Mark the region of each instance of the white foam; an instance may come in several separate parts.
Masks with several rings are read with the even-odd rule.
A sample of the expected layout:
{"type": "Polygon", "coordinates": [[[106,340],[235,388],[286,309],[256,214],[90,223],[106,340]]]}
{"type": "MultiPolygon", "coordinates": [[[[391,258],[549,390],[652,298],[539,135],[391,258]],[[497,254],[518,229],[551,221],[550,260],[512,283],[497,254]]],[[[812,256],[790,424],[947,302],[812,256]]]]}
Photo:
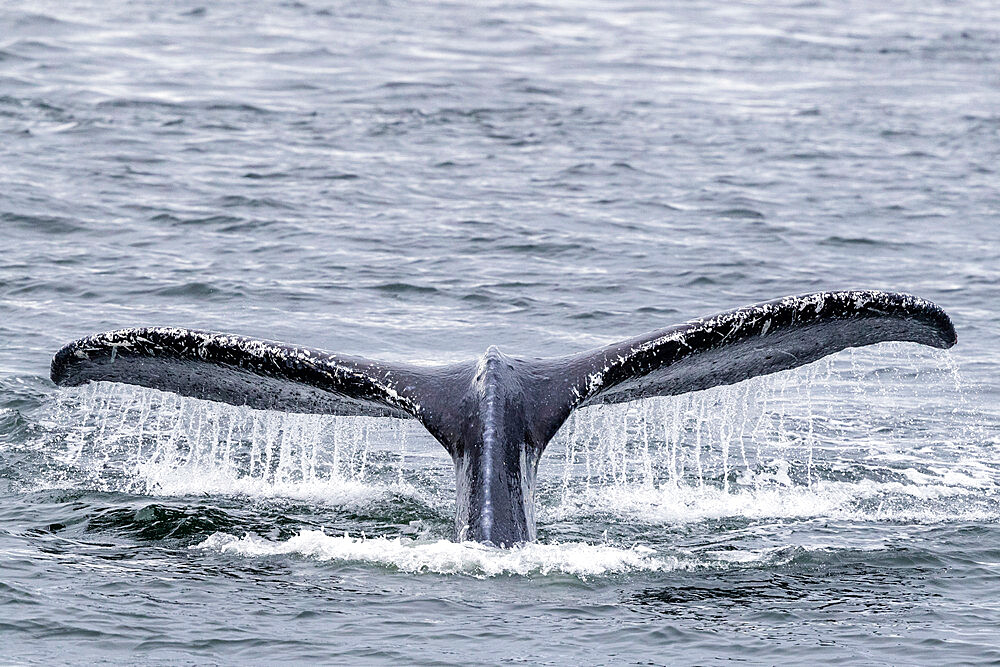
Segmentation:
{"type": "Polygon", "coordinates": [[[728,491],[712,486],[697,487],[688,485],[619,485],[608,487],[595,487],[565,494],[558,505],[545,511],[542,517],[561,520],[605,514],[624,522],[657,525],[673,525],[728,518],[766,519],[823,517],[867,521],[905,520],[930,521],[965,519],[1000,518],[1000,507],[991,491],[986,493],[981,480],[960,473],[950,472],[939,478],[912,472],[907,477],[919,477],[923,483],[879,482],[868,478],[850,482],[818,481],[809,486],[793,486],[773,484],[759,488],[732,488],[728,491]],[[970,502],[964,506],[952,499],[943,508],[917,504],[963,497],[970,502]],[[864,501],[879,501],[876,508],[868,507],[864,501]],[[986,507],[972,501],[986,501],[986,507]]]}
{"type": "Polygon", "coordinates": [[[436,502],[431,495],[402,480],[391,482],[368,481],[336,478],[264,483],[260,479],[234,474],[228,471],[210,468],[202,469],[174,469],[156,468],[137,477],[143,482],[142,493],[164,496],[214,495],[237,496],[259,499],[270,499],[281,498],[335,506],[361,507],[392,498],[405,497],[429,506],[436,502]]]}
{"type": "Polygon", "coordinates": [[[331,536],[316,530],[304,530],[286,541],[274,542],[250,534],[241,538],[225,533],[216,533],[192,548],[205,549],[251,557],[293,554],[319,560],[376,565],[413,573],[464,574],[481,578],[505,575],[539,575],[564,574],[583,578],[631,572],[667,571],[690,566],[674,557],[659,555],[651,548],[640,546],[624,548],[607,545],[594,545],[581,542],[545,544],[533,543],[510,549],[500,549],[472,542],[423,541],[406,538],[362,538],[347,536],[331,536]]]}

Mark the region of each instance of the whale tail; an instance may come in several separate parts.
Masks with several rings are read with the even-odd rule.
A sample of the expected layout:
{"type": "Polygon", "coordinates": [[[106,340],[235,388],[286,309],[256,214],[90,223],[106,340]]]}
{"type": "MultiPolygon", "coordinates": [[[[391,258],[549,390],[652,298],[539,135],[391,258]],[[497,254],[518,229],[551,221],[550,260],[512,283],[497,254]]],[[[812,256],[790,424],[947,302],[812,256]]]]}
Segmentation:
{"type": "Polygon", "coordinates": [[[888,341],[907,341],[943,348],[952,347],[958,338],[946,313],[932,302],[908,295],[876,291],[840,291],[793,296],[746,307],[656,331],[598,349],[565,357],[528,360],[508,357],[492,346],[481,359],[444,366],[426,366],[376,361],[226,334],[163,327],[125,329],[93,335],[66,345],[52,360],[51,376],[56,385],[73,386],[92,381],[122,382],[252,408],[340,415],[361,415],[418,419],[452,456],[458,480],[456,533],[473,540],[508,546],[534,538],[533,497],[535,470],[544,448],[574,408],[692,392],[796,367],[844,349],[888,341]]]}

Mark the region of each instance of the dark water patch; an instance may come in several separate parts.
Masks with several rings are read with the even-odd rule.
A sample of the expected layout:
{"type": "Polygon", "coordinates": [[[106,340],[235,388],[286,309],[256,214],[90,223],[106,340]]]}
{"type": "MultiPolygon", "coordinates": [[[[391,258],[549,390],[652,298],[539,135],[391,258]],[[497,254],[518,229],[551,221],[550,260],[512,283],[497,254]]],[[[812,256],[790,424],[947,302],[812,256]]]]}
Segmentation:
{"type": "Polygon", "coordinates": [[[455,84],[449,83],[410,81],[399,80],[386,82],[380,85],[379,88],[391,90],[406,89],[411,89],[415,88],[420,89],[424,88],[437,89],[445,89],[453,87],[455,84]]]}
{"type": "Polygon", "coordinates": [[[772,180],[762,180],[758,177],[748,178],[746,176],[726,175],[722,175],[715,178],[714,182],[724,185],[730,185],[743,188],[766,189],[778,185],[780,181],[772,180]]]}
{"type": "Polygon", "coordinates": [[[273,172],[269,173],[251,172],[243,173],[243,178],[258,180],[271,179],[279,179],[286,178],[291,175],[286,172],[273,172]]]}
{"type": "Polygon", "coordinates": [[[235,220],[230,223],[218,228],[219,232],[225,234],[242,234],[279,226],[281,223],[274,220],[235,220]]]}
{"type": "Polygon", "coordinates": [[[432,286],[401,282],[392,282],[372,286],[369,288],[375,291],[397,296],[401,296],[409,294],[434,294],[440,290],[432,286]]]}
{"type": "Polygon", "coordinates": [[[146,109],[170,111],[176,113],[186,108],[185,104],[179,103],[153,98],[123,98],[119,97],[98,101],[95,107],[99,109],[146,109]]]}
{"type": "MultiPolygon", "coordinates": [[[[335,62],[338,58],[337,54],[324,47],[319,47],[300,50],[282,50],[273,52],[266,55],[267,60],[274,62],[296,64],[301,64],[310,60],[327,61],[335,62]]],[[[300,84],[302,90],[314,90],[318,87],[306,84],[300,84]]]]}
{"type": "Polygon", "coordinates": [[[732,208],[718,211],[715,213],[721,217],[741,219],[765,219],[766,216],[762,213],[756,210],[747,208],[732,208]]]}
{"type": "Polygon", "coordinates": [[[80,25],[48,14],[33,12],[23,13],[13,12],[17,17],[12,23],[12,28],[16,31],[23,31],[27,29],[37,28],[41,28],[47,31],[59,30],[61,28],[68,28],[80,25]]]}
{"type": "Polygon", "coordinates": [[[528,290],[545,286],[545,283],[534,281],[528,281],[516,280],[514,281],[501,281],[493,284],[492,286],[498,289],[519,290],[528,290]]]}
{"type": "Polygon", "coordinates": [[[91,532],[111,532],[126,535],[134,539],[157,541],[171,539],[189,543],[201,540],[216,532],[230,530],[242,524],[240,520],[220,509],[200,506],[174,506],[158,504],[149,504],[137,509],[127,508],[113,508],[101,510],[91,515],[87,522],[86,531],[91,532]]]}
{"type": "Polygon", "coordinates": [[[167,159],[158,155],[148,154],[113,154],[103,158],[116,162],[130,164],[142,164],[155,165],[167,163],[167,159]]]}
{"type": "Polygon", "coordinates": [[[14,224],[30,230],[53,235],[69,235],[89,230],[79,222],[67,218],[48,215],[41,215],[21,214],[3,211],[0,215],[0,222],[14,224]]]}
{"type": "Polygon", "coordinates": [[[204,216],[183,217],[170,213],[158,213],[150,218],[151,221],[161,223],[168,223],[180,226],[213,226],[224,225],[229,226],[242,224],[246,222],[245,218],[229,215],[224,215],[220,214],[204,216]]]}
{"type": "Polygon", "coordinates": [[[29,79],[13,76],[0,75],[0,86],[6,89],[24,88],[26,93],[27,93],[38,86],[37,83],[29,79]]]}
{"type": "Polygon", "coordinates": [[[883,241],[865,237],[849,237],[831,236],[820,241],[820,245],[843,245],[852,246],[856,245],[861,246],[879,246],[883,245],[883,241]]]}
{"type": "Polygon", "coordinates": [[[714,278],[709,276],[701,275],[702,276],[697,276],[689,280],[685,285],[687,287],[695,287],[716,285],[719,281],[714,278]]]}
{"type": "MultiPolygon", "coordinates": [[[[200,500],[197,504],[149,503],[125,496],[111,496],[118,499],[117,506],[76,506],[73,517],[61,519],[74,524],[82,524],[85,533],[120,535],[135,540],[158,542],[170,541],[180,546],[189,546],[203,541],[218,532],[240,536],[251,534],[276,542],[287,540],[304,530],[325,531],[331,534],[349,533],[393,537],[401,534],[426,534],[428,530],[438,533],[446,540],[453,527],[453,517],[431,510],[422,504],[403,496],[394,495],[384,501],[342,509],[277,500],[264,503],[238,496],[221,499],[208,503],[200,500]]],[[[41,528],[45,532],[54,524],[56,533],[65,530],[65,524],[57,523],[41,528]]]]}
{"type": "MultiPolygon", "coordinates": [[[[30,60],[24,56],[5,49],[0,49],[0,63],[12,61],[23,61],[30,60]]],[[[4,98],[8,96],[2,96],[0,99],[0,103],[2,103],[4,98]]]]}
{"type": "MultiPolygon", "coordinates": [[[[243,126],[222,122],[209,122],[199,126],[199,130],[231,132],[242,132],[247,129],[243,126]]],[[[195,146],[187,146],[184,151],[201,152],[205,152],[205,149],[195,146]]]]}
{"type": "Polygon", "coordinates": [[[261,115],[269,115],[275,112],[271,110],[260,106],[245,103],[233,102],[213,102],[209,103],[202,103],[195,106],[206,111],[216,111],[235,112],[243,114],[261,115]]]}
{"type": "Polygon", "coordinates": [[[158,223],[178,223],[183,222],[181,218],[173,214],[169,213],[158,213],[150,217],[150,221],[158,223]]]}
{"type": "Polygon", "coordinates": [[[538,300],[522,294],[509,299],[507,302],[508,308],[504,309],[504,312],[512,312],[528,310],[536,306],[538,300]]]}
{"type": "Polygon", "coordinates": [[[805,581],[817,575],[810,568],[821,564],[829,573],[838,575],[838,579],[850,581],[866,578],[869,585],[902,583],[911,579],[914,583],[926,580],[931,570],[946,568],[947,564],[939,555],[918,546],[887,546],[871,550],[841,549],[836,548],[801,550],[796,553],[790,564],[791,570],[802,566],[806,571],[802,574],[805,581]]]}
{"type": "Polygon", "coordinates": [[[672,203],[654,199],[646,199],[636,202],[636,203],[643,206],[648,206],[669,211],[683,211],[684,209],[672,203]]]}
{"type": "Polygon", "coordinates": [[[832,160],[838,159],[843,156],[824,151],[799,151],[779,157],[781,159],[785,159],[807,161],[832,160]]]}
{"type": "Polygon", "coordinates": [[[254,180],[274,180],[307,178],[328,181],[346,181],[357,180],[362,177],[357,173],[329,171],[323,169],[303,168],[267,172],[261,171],[254,171],[243,173],[242,178],[254,180]]]}
{"type": "Polygon", "coordinates": [[[25,106],[27,103],[27,101],[21,98],[10,95],[0,95],[0,105],[14,106],[19,108],[25,106]]]}
{"type": "Polygon", "coordinates": [[[193,299],[202,299],[217,301],[243,297],[245,293],[243,289],[230,285],[226,286],[199,281],[194,281],[161,287],[153,289],[144,288],[136,293],[173,297],[181,297],[193,299]]]}
{"type": "Polygon", "coordinates": [[[113,638],[122,638],[126,636],[124,633],[101,630],[94,628],[86,628],[70,623],[46,622],[35,620],[20,620],[16,623],[10,623],[0,622],[0,630],[10,633],[10,637],[16,637],[23,634],[53,640],[106,641],[113,638]]]}
{"type": "Polygon", "coordinates": [[[530,95],[538,95],[557,98],[562,96],[562,91],[558,89],[542,87],[535,85],[526,85],[516,88],[516,92],[518,92],[530,95]]]}
{"type": "Polygon", "coordinates": [[[636,312],[643,314],[661,315],[664,316],[677,314],[681,312],[674,308],[653,306],[643,306],[636,309],[636,312]]]}
{"type": "Polygon", "coordinates": [[[594,162],[585,162],[583,163],[578,163],[559,171],[559,176],[563,177],[567,176],[584,175],[590,175],[600,173],[600,170],[594,162]]]}
{"type": "Polygon", "coordinates": [[[503,297],[496,293],[485,290],[480,290],[480,291],[473,293],[462,295],[460,299],[471,303],[482,304],[489,304],[503,301],[503,297]]]}
{"type": "Polygon", "coordinates": [[[430,507],[409,497],[395,494],[383,501],[369,503],[360,508],[351,508],[333,515],[329,514],[323,517],[323,530],[332,535],[341,535],[345,533],[363,534],[372,537],[419,536],[423,539],[434,538],[444,540],[452,540],[454,533],[454,517],[446,510],[430,507]]]}
{"type": "Polygon", "coordinates": [[[765,618],[788,619],[789,615],[802,618],[817,613],[856,613],[874,615],[898,614],[914,605],[929,604],[937,597],[927,586],[929,573],[869,563],[873,552],[834,555],[831,551],[820,558],[825,561],[846,559],[848,563],[828,565],[819,571],[797,560],[816,561],[815,557],[805,558],[801,554],[790,564],[774,570],[763,570],[758,567],[740,566],[724,570],[720,573],[704,572],[698,577],[682,576],[678,585],[646,590],[632,598],[637,607],[683,616],[703,617],[707,613],[722,619],[727,609],[740,614],[756,610],[765,618]]]}
{"type": "MultiPolygon", "coordinates": [[[[38,293],[49,292],[58,292],[64,290],[62,286],[55,284],[50,280],[42,279],[33,280],[29,279],[24,279],[0,286],[5,294],[12,297],[21,296],[26,296],[38,293]]],[[[72,264],[78,263],[69,257],[53,264],[72,264]]]]}
{"type": "Polygon", "coordinates": [[[897,55],[909,57],[912,57],[913,53],[912,49],[904,47],[897,47],[884,46],[876,48],[876,53],[883,55],[897,55]]]}
{"type": "MultiPolygon", "coordinates": [[[[10,442],[22,442],[30,437],[32,430],[36,430],[31,422],[23,416],[22,409],[33,407],[28,400],[22,397],[17,397],[11,401],[3,401],[3,408],[0,412],[0,439],[10,442]]],[[[5,452],[0,452],[0,464],[8,474],[14,473],[17,468],[22,466],[19,462],[23,453],[13,450],[5,452]]],[[[20,479],[20,475],[13,475],[20,479]]]]}
{"type": "Polygon", "coordinates": [[[829,236],[819,241],[819,245],[835,247],[865,247],[893,249],[908,249],[918,247],[916,244],[900,241],[893,241],[861,236],[854,237],[834,236],[829,236]]]}
{"type": "Polygon", "coordinates": [[[293,207],[285,202],[269,197],[263,197],[257,198],[238,195],[228,195],[222,197],[217,200],[218,205],[225,208],[238,208],[240,207],[253,209],[264,208],[289,209],[293,207]]]}
{"type": "MultiPolygon", "coordinates": [[[[939,210],[935,211],[918,211],[907,213],[905,217],[908,220],[937,220],[951,217],[946,212],[939,210]]],[[[915,247],[927,247],[927,244],[911,244],[915,247]]]]}
{"type": "Polygon", "coordinates": [[[67,52],[68,48],[52,42],[38,39],[22,39],[11,42],[8,42],[4,47],[6,51],[24,60],[37,60],[41,59],[47,55],[53,55],[67,52]]]}
{"type": "Polygon", "coordinates": [[[575,313],[569,316],[570,319],[575,320],[598,320],[615,317],[616,313],[599,310],[594,311],[582,312],[575,313]]]}
{"type": "Polygon", "coordinates": [[[990,114],[967,114],[962,116],[962,120],[973,124],[973,127],[977,129],[994,129],[1000,126],[1000,114],[990,114]]]}
{"type": "Polygon", "coordinates": [[[536,255],[546,255],[557,256],[563,254],[578,252],[583,247],[581,243],[572,242],[542,241],[532,242],[499,244],[495,246],[495,250],[512,252],[517,254],[536,255]]]}
{"type": "Polygon", "coordinates": [[[881,137],[892,139],[899,137],[904,137],[909,138],[922,136],[917,131],[913,130],[886,129],[879,132],[881,137]]]}

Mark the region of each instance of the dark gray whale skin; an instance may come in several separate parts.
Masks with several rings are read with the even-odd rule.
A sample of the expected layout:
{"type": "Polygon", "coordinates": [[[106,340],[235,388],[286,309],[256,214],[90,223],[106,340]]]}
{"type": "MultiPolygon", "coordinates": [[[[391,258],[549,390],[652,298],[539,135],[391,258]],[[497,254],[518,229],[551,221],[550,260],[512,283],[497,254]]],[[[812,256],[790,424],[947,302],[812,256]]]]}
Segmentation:
{"type": "Polygon", "coordinates": [[[492,345],[480,359],[451,365],[429,366],[381,362],[233,335],[164,327],[122,329],[83,338],[62,348],[53,358],[50,377],[58,385],[73,386],[96,380],[129,383],[204,399],[261,409],[341,415],[362,415],[418,419],[451,455],[455,466],[457,492],[456,537],[508,548],[535,539],[533,499],[537,467],[546,445],[574,408],[697,391],[799,366],[843,349],[888,341],[908,341],[946,349],[957,342],[955,329],[946,313],[933,303],[907,294],[865,290],[805,294],[749,306],[652,332],[602,348],[560,358],[524,359],[508,356],[492,345]]]}

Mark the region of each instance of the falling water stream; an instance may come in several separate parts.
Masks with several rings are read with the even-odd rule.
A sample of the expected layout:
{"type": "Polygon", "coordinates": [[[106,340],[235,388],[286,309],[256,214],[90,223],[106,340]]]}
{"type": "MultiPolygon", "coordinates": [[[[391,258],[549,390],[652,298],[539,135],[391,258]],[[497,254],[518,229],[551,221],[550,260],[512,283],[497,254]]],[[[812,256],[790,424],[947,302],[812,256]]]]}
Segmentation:
{"type": "MultiPolygon", "coordinates": [[[[964,414],[963,386],[949,353],[917,352],[910,345],[883,345],[876,351],[852,351],[798,369],[697,393],[575,410],[549,446],[540,465],[539,496],[543,536],[547,521],[612,515],[612,521],[667,524],[733,516],[806,516],[823,513],[874,519],[933,516],[936,506],[954,515],[951,496],[966,495],[966,513],[997,511],[993,481],[998,464],[994,442],[972,415],[964,414]],[[929,401],[950,402],[956,425],[947,432],[955,439],[942,441],[942,430],[924,422],[942,417],[921,407],[929,401]]],[[[257,497],[289,497],[329,503],[362,503],[390,492],[408,495],[447,516],[455,487],[447,454],[416,421],[374,418],[289,414],[232,407],[124,385],[97,383],[59,394],[47,423],[61,449],[42,485],[65,483],[109,491],[165,496],[207,493],[257,497]]]]}

